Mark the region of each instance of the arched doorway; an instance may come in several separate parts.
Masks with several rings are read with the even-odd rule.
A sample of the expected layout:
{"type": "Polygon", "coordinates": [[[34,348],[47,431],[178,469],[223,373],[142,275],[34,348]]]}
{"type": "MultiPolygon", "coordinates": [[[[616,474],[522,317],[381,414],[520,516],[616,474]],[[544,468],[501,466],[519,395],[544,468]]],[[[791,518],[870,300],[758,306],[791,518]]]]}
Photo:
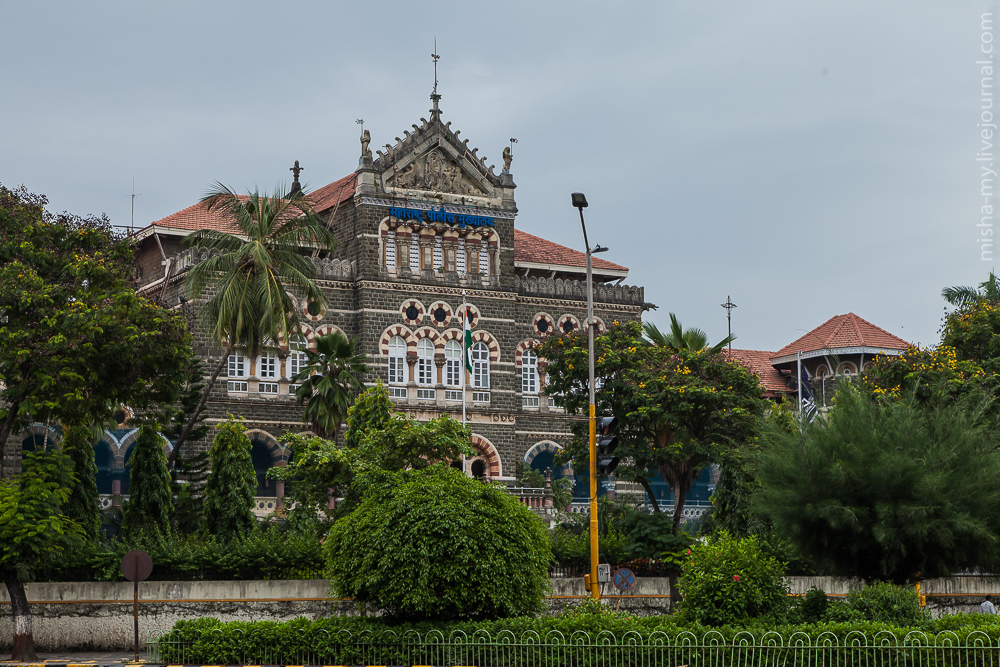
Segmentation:
{"type": "Polygon", "coordinates": [[[254,469],[256,475],[257,485],[255,496],[262,497],[276,497],[275,481],[266,477],[267,470],[276,465],[269,446],[263,439],[254,437],[251,441],[251,456],[254,469]]]}

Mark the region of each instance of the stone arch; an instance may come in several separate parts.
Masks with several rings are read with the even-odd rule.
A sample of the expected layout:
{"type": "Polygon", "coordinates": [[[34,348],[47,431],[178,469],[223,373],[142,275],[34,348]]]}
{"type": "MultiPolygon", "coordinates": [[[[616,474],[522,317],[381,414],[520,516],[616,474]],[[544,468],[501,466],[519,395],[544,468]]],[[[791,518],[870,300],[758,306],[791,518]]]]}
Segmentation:
{"type": "Polygon", "coordinates": [[[276,483],[266,477],[267,470],[277,465],[286,455],[285,450],[271,434],[261,429],[248,429],[246,434],[252,443],[259,443],[262,447],[252,446],[251,453],[257,484],[256,496],[276,496],[276,483]],[[261,460],[264,455],[268,457],[269,461],[261,460]]]}
{"type": "Polygon", "coordinates": [[[447,303],[443,301],[434,301],[429,307],[428,312],[431,321],[433,325],[440,328],[444,328],[451,325],[455,317],[452,307],[447,303]],[[443,312],[443,319],[438,320],[439,310],[443,312]]]}
{"type": "Polygon", "coordinates": [[[249,429],[245,432],[251,441],[256,440],[264,444],[267,448],[276,466],[278,461],[288,461],[288,453],[287,448],[280,444],[274,436],[268,432],[261,429],[249,429]]]}
{"type": "Polygon", "coordinates": [[[424,338],[430,339],[435,346],[435,351],[443,351],[444,342],[441,341],[439,332],[430,326],[423,326],[413,332],[414,338],[418,341],[424,338]]]}
{"type": "MultiPolygon", "coordinates": [[[[563,450],[562,446],[550,440],[544,440],[536,443],[529,448],[525,454],[523,461],[529,468],[538,455],[544,452],[551,453],[553,457],[563,450]]],[[[563,478],[574,479],[574,474],[571,462],[568,462],[559,466],[558,470],[563,478]]]]}
{"type": "Polygon", "coordinates": [[[606,326],[603,320],[599,317],[594,316],[595,328],[595,332],[598,336],[606,332],[606,326]]]}
{"type": "MultiPolygon", "coordinates": [[[[346,337],[346,333],[339,327],[335,325],[331,324],[326,324],[316,328],[314,338],[327,335],[337,331],[346,337]]],[[[313,340],[313,348],[315,344],[313,340]]]]}
{"type": "Polygon", "coordinates": [[[829,367],[824,363],[819,365],[816,369],[815,373],[815,377],[820,378],[826,377],[830,375],[829,367]]]}
{"type": "MultiPolygon", "coordinates": [[[[113,451],[112,468],[116,470],[126,470],[125,462],[129,449],[134,445],[139,433],[139,429],[133,429],[123,438],[118,443],[117,451],[113,451]]],[[[172,445],[163,435],[158,433],[163,441],[163,449],[165,454],[169,456],[172,445]]],[[[115,439],[107,432],[105,433],[112,439],[115,439]]]]}
{"type": "Polygon", "coordinates": [[[568,313],[561,316],[557,322],[556,329],[559,335],[570,333],[575,333],[579,331],[581,327],[580,322],[574,315],[568,313]],[[566,331],[567,324],[572,327],[570,331],[566,331]]]}
{"type": "Polygon", "coordinates": [[[451,328],[439,333],[439,339],[442,347],[448,342],[452,340],[462,341],[464,337],[464,333],[462,330],[455,328],[451,328]]]}
{"type": "Polygon", "coordinates": [[[483,330],[473,331],[472,336],[473,343],[478,342],[484,342],[487,346],[489,350],[491,363],[498,363],[500,358],[500,348],[494,336],[488,332],[483,330]]]}
{"type": "Polygon", "coordinates": [[[407,352],[415,354],[417,341],[410,329],[405,326],[400,324],[389,326],[382,334],[379,341],[379,348],[381,356],[389,356],[388,343],[391,338],[395,336],[401,336],[406,342],[407,348],[407,352]]]}
{"type": "Polygon", "coordinates": [[[844,361],[838,366],[837,373],[840,374],[849,374],[854,375],[858,373],[857,367],[855,363],[848,361],[844,361]]]}
{"type": "Polygon", "coordinates": [[[53,446],[58,449],[61,443],[62,437],[62,431],[55,426],[38,423],[33,423],[18,436],[21,442],[29,438],[36,439],[40,438],[44,440],[47,432],[48,436],[49,446],[53,446]]]}
{"type": "Polygon", "coordinates": [[[471,470],[471,460],[482,460],[485,465],[486,476],[490,479],[494,479],[502,476],[502,467],[499,455],[496,449],[488,439],[474,432],[471,437],[470,443],[476,452],[476,456],[466,460],[467,465],[466,470],[471,470]]]}
{"type": "MultiPolygon", "coordinates": [[[[312,328],[305,324],[300,324],[297,333],[301,334],[306,341],[307,348],[311,350],[315,350],[315,342],[316,334],[312,328]]],[[[280,350],[288,352],[288,342],[280,331],[279,333],[277,343],[280,350]]],[[[334,325],[325,325],[329,327],[334,325]]]]}
{"type": "Polygon", "coordinates": [[[420,300],[410,298],[402,303],[399,310],[401,319],[406,323],[413,326],[419,326],[428,311],[420,300]],[[406,312],[412,308],[416,312],[413,318],[406,312]]]}
{"type": "MultiPolygon", "coordinates": [[[[481,315],[479,308],[470,303],[465,303],[463,308],[468,312],[469,318],[470,329],[475,329],[479,322],[481,315]]],[[[464,325],[462,321],[462,314],[463,306],[460,305],[454,310],[460,326],[464,331],[464,325]]]]}
{"type": "Polygon", "coordinates": [[[519,343],[514,352],[515,366],[519,368],[522,364],[522,355],[526,350],[530,350],[540,345],[540,341],[536,339],[527,339],[519,343]]]}
{"type": "Polygon", "coordinates": [[[540,336],[550,336],[555,330],[556,321],[552,316],[545,312],[539,312],[534,317],[532,323],[532,327],[536,334],[540,336]]]}

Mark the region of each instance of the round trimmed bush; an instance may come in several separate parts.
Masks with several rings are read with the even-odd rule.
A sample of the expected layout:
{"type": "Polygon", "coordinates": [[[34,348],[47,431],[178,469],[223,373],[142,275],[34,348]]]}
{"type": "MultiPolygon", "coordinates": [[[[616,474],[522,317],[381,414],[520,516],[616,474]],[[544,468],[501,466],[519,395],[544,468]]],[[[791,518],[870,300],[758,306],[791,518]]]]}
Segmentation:
{"type": "Polygon", "coordinates": [[[785,564],[762,553],[756,536],[738,540],[724,531],[713,541],[692,547],[678,584],[683,598],[680,608],[681,617],[685,620],[711,626],[745,624],[755,618],[764,617],[777,621],[784,620],[788,607],[786,586],[784,578],[785,564]]]}
{"type": "Polygon", "coordinates": [[[366,488],[364,498],[352,513],[336,521],[324,542],[329,576],[335,593],[375,607],[395,618],[429,620],[496,618],[531,614],[540,610],[548,585],[547,571],[551,558],[548,535],[542,521],[500,487],[477,481],[441,463],[423,469],[387,474],[377,484],[366,488]]]}

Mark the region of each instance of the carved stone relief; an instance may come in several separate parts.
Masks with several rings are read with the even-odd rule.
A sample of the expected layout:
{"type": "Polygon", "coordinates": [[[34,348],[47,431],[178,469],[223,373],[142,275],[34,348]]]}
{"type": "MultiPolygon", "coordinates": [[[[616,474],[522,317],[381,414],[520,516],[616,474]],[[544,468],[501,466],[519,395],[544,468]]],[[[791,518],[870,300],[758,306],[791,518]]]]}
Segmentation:
{"type": "Polygon", "coordinates": [[[407,164],[404,168],[388,179],[388,184],[392,187],[407,189],[417,189],[464,195],[482,195],[482,189],[474,182],[465,176],[461,167],[439,149],[435,148],[427,154],[407,164]]]}

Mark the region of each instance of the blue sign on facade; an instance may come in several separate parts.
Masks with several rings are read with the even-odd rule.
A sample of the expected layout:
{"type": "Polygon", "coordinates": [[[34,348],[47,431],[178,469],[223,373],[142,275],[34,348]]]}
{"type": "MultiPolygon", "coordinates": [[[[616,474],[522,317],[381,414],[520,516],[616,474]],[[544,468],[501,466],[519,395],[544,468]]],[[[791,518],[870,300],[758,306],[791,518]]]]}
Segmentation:
{"type": "Polygon", "coordinates": [[[430,222],[444,222],[450,224],[457,224],[461,228],[468,226],[494,226],[494,217],[451,213],[440,209],[422,210],[399,207],[390,207],[389,215],[401,220],[418,220],[430,222]]]}

